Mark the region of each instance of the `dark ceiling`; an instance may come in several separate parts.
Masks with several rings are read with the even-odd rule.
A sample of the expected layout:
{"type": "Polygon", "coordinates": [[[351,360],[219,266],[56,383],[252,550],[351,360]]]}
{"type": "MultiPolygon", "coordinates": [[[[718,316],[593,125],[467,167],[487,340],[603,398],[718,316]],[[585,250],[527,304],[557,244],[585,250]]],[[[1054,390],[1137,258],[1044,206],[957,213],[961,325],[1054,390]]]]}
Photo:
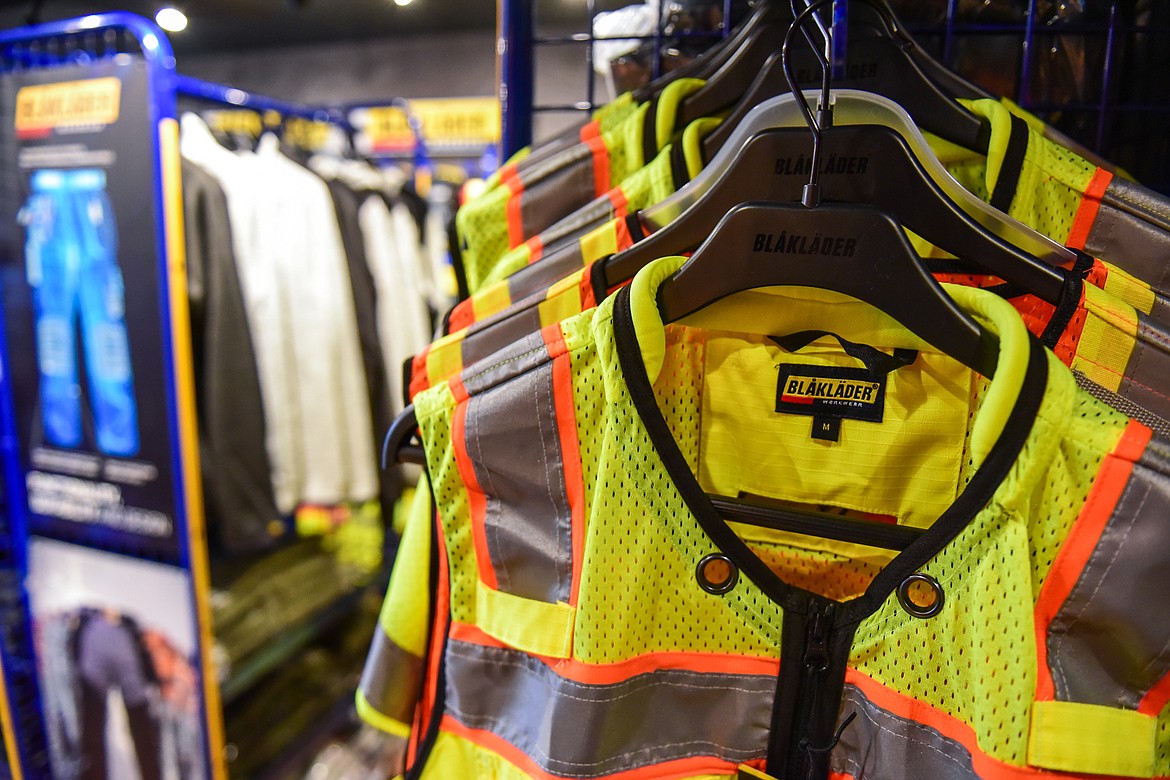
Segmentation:
{"type": "MultiPolygon", "coordinates": [[[[97,2],[82,0],[0,0],[0,30],[24,25],[33,13],[45,22],[113,10],[131,11],[151,18],[160,7],[173,4],[190,18],[187,30],[169,35],[179,54],[238,48],[288,45],[474,29],[489,30],[495,27],[496,7],[494,0],[414,0],[406,7],[398,7],[393,0],[122,0],[118,2],[97,2]]],[[[542,23],[585,29],[586,0],[543,0],[538,4],[542,23]]]]}

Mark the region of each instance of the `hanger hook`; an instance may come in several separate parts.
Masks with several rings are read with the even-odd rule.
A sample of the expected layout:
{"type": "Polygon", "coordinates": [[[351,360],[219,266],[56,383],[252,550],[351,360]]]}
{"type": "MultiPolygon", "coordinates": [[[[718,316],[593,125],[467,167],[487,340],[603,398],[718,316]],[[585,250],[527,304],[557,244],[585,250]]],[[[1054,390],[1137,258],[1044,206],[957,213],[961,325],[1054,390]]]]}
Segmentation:
{"type": "Polygon", "coordinates": [[[809,181],[805,186],[802,193],[802,203],[807,207],[814,207],[820,203],[819,178],[821,151],[822,123],[831,124],[831,109],[829,104],[831,80],[831,71],[826,60],[821,57],[815,46],[811,47],[817,55],[822,71],[822,94],[817,113],[819,117],[815,117],[792,71],[790,48],[794,32],[799,29],[804,31],[804,25],[812,14],[822,7],[836,0],[815,0],[811,4],[797,15],[784,37],[781,53],[781,59],[785,77],[813,137],[813,148],[809,181]]]}

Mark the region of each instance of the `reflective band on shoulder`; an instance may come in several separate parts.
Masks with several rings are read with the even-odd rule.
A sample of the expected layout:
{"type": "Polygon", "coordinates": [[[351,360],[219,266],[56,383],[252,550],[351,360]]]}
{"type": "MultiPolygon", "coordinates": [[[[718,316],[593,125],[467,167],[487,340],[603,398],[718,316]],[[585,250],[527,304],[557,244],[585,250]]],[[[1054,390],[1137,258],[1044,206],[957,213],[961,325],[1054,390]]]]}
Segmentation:
{"type": "Polygon", "coordinates": [[[507,283],[495,283],[482,289],[470,298],[474,314],[474,320],[477,322],[505,309],[511,304],[510,292],[507,283]]]}
{"type": "MultiPolygon", "coordinates": [[[[705,758],[734,765],[765,757],[776,678],[770,675],[700,673],[675,669],[652,671],[615,684],[589,685],[564,678],[543,662],[516,650],[479,646],[450,639],[445,657],[448,680],[447,715],[469,730],[483,731],[515,748],[545,772],[569,778],[595,778],[684,759],[705,758]]],[[[646,778],[662,776],[648,771],[646,778]]]]}
{"type": "Polygon", "coordinates": [[[1033,766],[1062,771],[1146,778],[1154,775],[1157,718],[1131,711],[1087,704],[1052,701],[1033,702],[1027,761],[1033,766]]]}
{"type": "Polygon", "coordinates": [[[484,582],[514,595],[550,603],[570,601],[572,570],[572,522],[575,507],[565,480],[565,454],[560,435],[554,398],[554,371],[541,335],[537,333],[545,359],[531,370],[480,391],[473,390],[470,378],[464,378],[471,396],[467,403],[462,446],[475,475],[465,475],[465,485],[483,492],[483,513],[473,512],[471,520],[477,541],[477,554],[486,553],[495,577],[484,576],[484,582]]]}
{"type": "Polygon", "coordinates": [[[477,624],[484,632],[504,643],[529,653],[556,658],[567,658],[571,655],[573,631],[576,610],[565,603],[551,603],[524,598],[481,586],[477,592],[476,603],[477,624]]]}
{"type": "Polygon", "coordinates": [[[1107,520],[1096,530],[1090,525],[1072,529],[1088,535],[1091,547],[1078,572],[1074,583],[1048,626],[1047,653],[1055,700],[1124,708],[1156,715],[1166,702],[1143,701],[1148,691],[1170,672],[1170,601],[1157,588],[1170,568],[1170,551],[1165,543],[1166,518],[1170,516],[1170,441],[1150,437],[1150,430],[1132,422],[1114,454],[1116,461],[1131,467],[1117,473],[1118,498],[1098,509],[1107,520]]]}

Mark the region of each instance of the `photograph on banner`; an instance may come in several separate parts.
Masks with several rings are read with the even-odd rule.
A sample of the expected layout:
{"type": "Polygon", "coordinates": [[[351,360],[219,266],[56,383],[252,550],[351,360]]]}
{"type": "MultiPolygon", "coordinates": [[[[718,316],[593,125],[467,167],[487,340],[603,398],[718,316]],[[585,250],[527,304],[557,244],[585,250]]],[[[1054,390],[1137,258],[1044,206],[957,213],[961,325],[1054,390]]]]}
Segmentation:
{"type": "Polygon", "coordinates": [[[109,539],[112,546],[177,558],[170,394],[157,223],[162,217],[155,193],[156,161],[143,151],[153,148],[148,76],[141,60],[129,58],[84,66],[0,74],[0,113],[9,131],[1,134],[0,255],[6,335],[5,360],[12,391],[25,493],[35,531],[53,536],[109,539]]]}
{"type": "Polygon", "coordinates": [[[52,773],[55,780],[205,780],[206,770],[196,631],[189,576],[179,568],[35,537],[30,542],[28,588],[38,675],[52,773]]]}

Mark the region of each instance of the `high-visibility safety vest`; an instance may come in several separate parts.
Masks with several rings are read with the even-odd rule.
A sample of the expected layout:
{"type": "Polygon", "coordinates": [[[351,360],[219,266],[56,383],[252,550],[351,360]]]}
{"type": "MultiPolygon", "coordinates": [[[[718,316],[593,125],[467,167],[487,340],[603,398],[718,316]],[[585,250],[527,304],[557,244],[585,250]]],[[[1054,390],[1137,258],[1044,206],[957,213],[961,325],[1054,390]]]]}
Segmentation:
{"type": "Polygon", "coordinates": [[[657,286],[683,259],[670,257],[649,266],[628,287],[592,311],[547,328],[415,398],[438,517],[437,621],[428,646],[427,688],[413,719],[412,778],[710,778],[763,773],[779,778],[1170,776],[1170,601],[1162,597],[1170,565],[1165,519],[1170,511],[1170,442],[1079,390],[1071,373],[1032,337],[1011,305],[984,290],[947,286],[957,303],[999,337],[1000,350],[994,380],[982,380],[870,307],[824,292],[776,288],[737,295],[667,327],[654,305],[657,286]],[[784,502],[927,529],[900,554],[721,520],[709,494],[784,502]],[[856,346],[916,351],[893,367],[856,346]]]}
{"type": "Polygon", "coordinates": [[[703,86],[703,80],[683,78],[670,83],[657,98],[636,107],[606,131],[601,131],[601,123],[587,125],[578,144],[537,163],[522,163],[496,186],[463,206],[456,214],[456,226],[461,245],[461,256],[469,290],[475,293],[494,270],[496,264],[507,251],[520,246],[560,219],[610,192],[630,175],[650,162],[673,138],[679,106],[683,98],[703,86]],[[584,132],[599,132],[587,137],[584,132]]]}

